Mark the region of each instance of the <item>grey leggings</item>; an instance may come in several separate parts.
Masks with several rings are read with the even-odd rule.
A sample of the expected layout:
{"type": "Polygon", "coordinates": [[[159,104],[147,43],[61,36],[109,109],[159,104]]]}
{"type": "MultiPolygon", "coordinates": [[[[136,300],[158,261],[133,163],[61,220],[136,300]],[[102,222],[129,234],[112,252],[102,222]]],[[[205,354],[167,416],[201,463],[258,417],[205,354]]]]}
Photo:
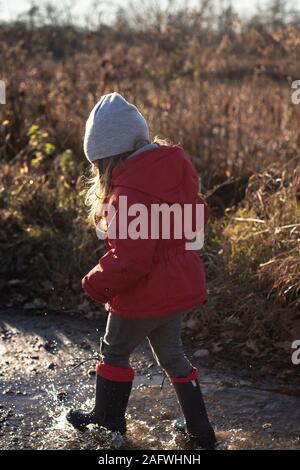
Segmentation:
{"type": "Polygon", "coordinates": [[[153,355],[156,361],[170,377],[185,377],[192,371],[192,365],[186,357],[183,351],[181,337],[181,325],[182,313],[177,313],[163,317],[148,319],[128,319],[109,314],[107,322],[105,335],[102,341],[101,348],[101,358],[104,363],[121,367],[128,367],[130,355],[137,346],[142,343],[145,338],[148,339],[153,355]]]}

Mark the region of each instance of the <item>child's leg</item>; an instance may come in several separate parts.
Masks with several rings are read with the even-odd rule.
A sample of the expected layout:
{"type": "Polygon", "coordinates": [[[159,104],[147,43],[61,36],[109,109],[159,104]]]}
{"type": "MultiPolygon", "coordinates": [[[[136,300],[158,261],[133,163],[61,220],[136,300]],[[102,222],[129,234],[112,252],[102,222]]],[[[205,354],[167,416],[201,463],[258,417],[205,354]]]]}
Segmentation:
{"type": "Polygon", "coordinates": [[[68,421],[76,428],[83,430],[90,424],[96,424],[112,431],[120,431],[123,435],[126,431],[126,424],[125,413],[131,390],[134,372],[129,363],[129,359],[130,355],[136,346],[146,337],[151,325],[151,321],[137,321],[109,315],[107,323],[105,335],[100,345],[101,362],[97,365],[96,372],[96,394],[94,407],[89,413],[80,409],[70,410],[67,416],[68,421]]]}
{"type": "Polygon", "coordinates": [[[164,322],[159,325],[148,334],[148,340],[152,350],[152,352],[158,364],[165,370],[169,377],[185,377],[192,371],[193,366],[184,354],[181,336],[182,313],[178,313],[166,317],[164,322]]]}
{"type": "Polygon", "coordinates": [[[153,353],[158,362],[168,375],[175,389],[179,403],[185,416],[186,426],[186,430],[191,437],[195,437],[200,445],[206,448],[212,448],[216,442],[215,434],[209,422],[197,375],[197,369],[193,367],[186,357],[183,351],[181,337],[181,314],[170,315],[167,321],[159,326],[150,333],[148,337],[153,353]]]}
{"type": "Polygon", "coordinates": [[[127,368],[130,366],[129,360],[130,356],[133,351],[145,337],[148,332],[144,333],[143,328],[135,328],[136,324],[133,320],[127,319],[109,314],[107,321],[105,334],[100,343],[100,354],[102,363],[118,367],[127,368]]]}
{"type": "Polygon", "coordinates": [[[129,359],[131,354],[136,347],[143,342],[143,341],[152,330],[157,328],[161,324],[163,320],[162,318],[146,319],[129,319],[112,315],[110,314],[107,321],[105,334],[100,345],[100,353],[102,363],[123,368],[127,368],[130,366],[129,359]]]}
{"type": "Polygon", "coordinates": [[[127,319],[120,317],[109,315],[104,338],[101,342],[100,352],[101,354],[101,362],[97,365],[96,372],[96,393],[95,406],[89,413],[82,410],[72,410],[68,413],[67,418],[72,425],[79,429],[84,429],[89,423],[97,424],[113,431],[126,432],[126,426],[125,413],[129,397],[131,390],[134,372],[130,365],[129,360],[130,355],[137,345],[141,343],[147,336],[149,332],[156,328],[163,321],[161,318],[155,319],[127,319]]]}

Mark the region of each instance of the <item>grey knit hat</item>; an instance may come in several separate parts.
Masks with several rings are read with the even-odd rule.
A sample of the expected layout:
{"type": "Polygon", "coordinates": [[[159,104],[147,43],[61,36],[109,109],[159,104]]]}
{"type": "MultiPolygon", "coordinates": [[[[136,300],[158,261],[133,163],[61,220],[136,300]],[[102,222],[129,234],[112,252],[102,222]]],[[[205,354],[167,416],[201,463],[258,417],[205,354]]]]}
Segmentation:
{"type": "Polygon", "coordinates": [[[120,94],[115,92],[105,95],[103,95],[99,101],[94,107],[89,116],[86,125],[84,140],[84,151],[87,158],[90,162],[130,151],[136,149],[150,142],[149,130],[145,119],[135,106],[126,101],[120,94]]]}

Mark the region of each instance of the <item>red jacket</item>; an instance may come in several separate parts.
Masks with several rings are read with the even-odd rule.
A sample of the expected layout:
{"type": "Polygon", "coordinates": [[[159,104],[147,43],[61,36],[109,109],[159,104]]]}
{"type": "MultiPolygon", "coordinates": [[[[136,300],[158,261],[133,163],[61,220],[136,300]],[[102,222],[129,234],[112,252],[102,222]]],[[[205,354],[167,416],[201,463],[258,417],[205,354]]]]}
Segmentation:
{"type": "MultiPolygon", "coordinates": [[[[109,238],[105,240],[107,252],[98,263],[82,280],[83,287],[89,296],[101,303],[105,304],[106,309],[113,314],[130,318],[147,318],[166,315],[177,312],[189,310],[205,301],[207,297],[204,268],[197,251],[185,249],[186,238],[176,239],[171,229],[171,239],[162,239],[160,230],[158,239],[113,239],[109,238]]],[[[119,203],[119,196],[127,196],[128,205],[135,203],[142,203],[148,207],[153,203],[183,204],[190,203],[194,209],[197,203],[203,203],[198,194],[198,176],[189,158],[181,148],[176,146],[161,146],[156,149],[145,151],[121,163],[113,170],[110,195],[108,200],[118,211],[119,203]]],[[[205,205],[205,224],[208,218],[208,210],[205,205]]],[[[137,216],[127,218],[129,222],[137,216]]]]}

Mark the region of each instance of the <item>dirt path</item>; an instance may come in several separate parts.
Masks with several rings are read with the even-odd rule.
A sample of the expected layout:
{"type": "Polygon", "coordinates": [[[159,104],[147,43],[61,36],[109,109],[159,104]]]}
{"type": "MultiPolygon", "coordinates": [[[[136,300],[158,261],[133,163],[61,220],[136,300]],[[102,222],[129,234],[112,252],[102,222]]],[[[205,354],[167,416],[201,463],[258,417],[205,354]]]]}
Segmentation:
{"type": "MultiPolygon", "coordinates": [[[[163,377],[153,360],[146,344],[134,353],[132,360],[137,375],[128,409],[128,433],[125,439],[90,428],[84,435],[72,429],[65,421],[65,413],[75,402],[91,404],[94,386],[94,367],[96,359],[74,368],[81,361],[97,353],[99,337],[103,331],[104,325],[95,320],[86,320],[78,315],[70,316],[55,314],[40,315],[20,312],[5,311],[0,314],[0,423],[1,449],[100,449],[104,448],[159,449],[188,449],[190,445],[184,438],[173,432],[172,421],[180,413],[171,385],[166,381],[162,391],[160,385],[163,377]]],[[[220,367],[204,368],[202,358],[201,375],[203,389],[210,415],[222,441],[220,448],[238,449],[253,448],[279,449],[300,449],[300,396],[275,391],[277,386],[269,380],[252,380],[243,373],[238,373],[225,363],[220,367]]],[[[193,360],[195,365],[200,365],[197,360],[193,360]]]]}

